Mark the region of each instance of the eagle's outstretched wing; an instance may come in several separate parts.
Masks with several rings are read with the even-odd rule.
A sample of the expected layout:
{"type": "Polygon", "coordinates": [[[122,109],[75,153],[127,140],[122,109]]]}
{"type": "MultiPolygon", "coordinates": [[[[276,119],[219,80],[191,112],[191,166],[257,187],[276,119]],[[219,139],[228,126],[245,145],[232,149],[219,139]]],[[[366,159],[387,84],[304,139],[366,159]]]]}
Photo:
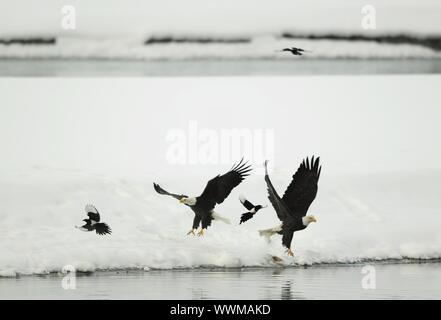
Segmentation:
{"type": "Polygon", "coordinates": [[[287,188],[282,198],[282,200],[288,208],[291,214],[300,217],[305,216],[309,208],[317,193],[318,187],[318,181],[320,176],[321,168],[319,164],[319,157],[314,160],[314,155],[310,161],[307,157],[301,164],[296,172],[293,176],[293,180],[287,188]]]}
{"type": "Polygon", "coordinates": [[[87,206],[86,204],[85,210],[88,216],[91,220],[95,222],[99,222],[100,220],[100,215],[98,211],[94,205],[88,204],[87,206]]]}
{"type": "Polygon", "coordinates": [[[170,196],[178,200],[181,200],[183,198],[187,198],[187,196],[182,194],[181,195],[170,193],[165,190],[158,185],[159,184],[153,183],[154,188],[159,194],[166,195],[170,196]]]}
{"type": "Polygon", "coordinates": [[[207,184],[202,194],[198,198],[198,202],[204,204],[205,209],[210,210],[214,208],[216,204],[220,204],[226,199],[233,189],[241,183],[249,173],[253,169],[245,162],[244,164],[243,159],[236,165],[234,165],[230,171],[222,175],[219,175],[210,180],[207,184]]]}
{"type": "Polygon", "coordinates": [[[265,179],[267,186],[268,194],[268,198],[273,206],[276,212],[279,219],[279,220],[284,221],[289,215],[287,208],[285,206],[276,191],[269,177],[267,169],[267,165],[268,161],[266,160],[264,164],[265,168],[265,179]]]}

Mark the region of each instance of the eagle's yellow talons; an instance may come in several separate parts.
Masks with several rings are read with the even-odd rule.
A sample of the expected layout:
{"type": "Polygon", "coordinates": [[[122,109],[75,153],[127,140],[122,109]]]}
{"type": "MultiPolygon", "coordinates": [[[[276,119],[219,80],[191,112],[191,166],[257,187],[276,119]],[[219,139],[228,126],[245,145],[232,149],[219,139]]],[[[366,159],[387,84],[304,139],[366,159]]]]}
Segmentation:
{"type": "Polygon", "coordinates": [[[204,236],[204,230],[206,229],[201,229],[198,233],[197,235],[200,237],[200,236],[204,236]]]}
{"type": "Polygon", "coordinates": [[[194,229],[192,229],[186,234],[189,235],[193,235],[194,237],[195,234],[194,229]]]}
{"type": "Polygon", "coordinates": [[[294,256],[294,254],[292,250],[291,249],[287,249],[286,252],[287,255],[290,256],[294,256]]]}

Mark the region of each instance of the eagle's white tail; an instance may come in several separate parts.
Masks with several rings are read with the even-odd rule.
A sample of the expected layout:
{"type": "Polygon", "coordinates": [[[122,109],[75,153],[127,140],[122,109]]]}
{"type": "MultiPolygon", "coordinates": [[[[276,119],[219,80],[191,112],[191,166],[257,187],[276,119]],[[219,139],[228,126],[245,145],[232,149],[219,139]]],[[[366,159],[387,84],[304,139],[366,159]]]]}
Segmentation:
{"type": "Polygon", "coordinates": [[[267,238],[268,239],[272,236],[276,234],[280,231],[282,230],[282,226],[279,226],[277,227],[263,230],[259,230],[259,235],[267,238]]]}
{"type": "Polygon", "coordinates": [[[212,210],[212,215],[213,219],[217,221],[221,221],[227,224],[231,224],[230,220],[226,218],[221,216],[217,213],[213,211],[212,210]]]}

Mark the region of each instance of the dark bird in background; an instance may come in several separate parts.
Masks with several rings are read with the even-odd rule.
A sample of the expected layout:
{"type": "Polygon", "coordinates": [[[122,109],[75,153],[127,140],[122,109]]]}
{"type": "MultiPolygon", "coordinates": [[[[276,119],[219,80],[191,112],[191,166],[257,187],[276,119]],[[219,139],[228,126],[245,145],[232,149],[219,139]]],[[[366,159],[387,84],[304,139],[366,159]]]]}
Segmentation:
{"type": "Polygon", "coordinates": [[[274,228],[259,231],[260,235],[270,238],[273,234],[278,234],[282,235],[282,243],[287,249],[287,255],[294,256],[291,248],[291,244],[294,232],[305,229],[311,222],[317,221],[314,215],[306,215],[309,208],[317,193],[318,187],[318,182],[322,168],[319,164],[319,157],[315,160],[313,156],[310,161],[307,157],[301,164],[284,194],[282,198],[280,198],[272,184],[268,175],[267,168],[267,161],[265,161],[265,179],[269,196],[268,197],[274,208],[278,217],[282,224],[274,228]]]}
{"type": "Polygon", "coordinates": [[[304,53],[308,53],[312,51],[308,51],[301,48],[292,47],[290,48],[285,48],[277,52],[290,52],[294,55],[296,55],[300,56],[304,54],[304,53]]]}
{"type": "Polygon", "coordinates": [[[86,205],[85,210],[89,218],[87,219],[83,219],[83,220],[86,224],[80,227],[78,226],[75,227],[83,231],[96,231],[96,233],[100,235],[111,234],[111,229],[106,223],[100,222],[100,215],[98,211],[94,206],[89,204],[90,205],[86,205]]]}
{"type": "Polygon", "coordinates": [[[222,217],[214,211],[216,204],[221,204],[228,196],[234,188],[242,182],[252,169],[246,162],[244,164],[243,159],[238,164],[233,166],[230,171],[222,175],[218,175],[209,181],[201,195],[197,197],[191,197],[181,194],[176,194],[170,193],[160,187],[158,184],[154,183],[154,188],[159,194],[171,196],[176,199],[181,203],[187,205],[195,213],[192,228],[187,234],[191,234],[195,235],[195,232],[201,224],[201,229],[198,233],[198,236],[203,236],[205,231],[211,224],[212,220],[219,220],[225,223],[230,223],[228,219],[222,217]]]}
{"type": "Polygon", "coordinates": [[[253,217],[260,209],[268,207],[266,206],[258,205],[256,206],[254,205],[244,197],[242,195],[239,197],[240,201],[248,211],[247,212],[242,214],[241,217],[240,223],[238,224],[241,224],[247,221],[253,217]]]}

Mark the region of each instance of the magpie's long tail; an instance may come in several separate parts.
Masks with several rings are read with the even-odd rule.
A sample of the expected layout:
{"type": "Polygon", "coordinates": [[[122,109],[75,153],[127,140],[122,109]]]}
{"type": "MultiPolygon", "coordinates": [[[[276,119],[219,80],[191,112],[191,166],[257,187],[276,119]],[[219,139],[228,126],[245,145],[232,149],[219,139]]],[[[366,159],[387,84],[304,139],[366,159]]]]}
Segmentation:
{"type": "Polygon", "coordinates": [[[249,220],[253,217],[255,213],[250,212],[246,212],[241,215],[240,223],[238,224],[241,224],[249,220]]]}
{"type": "Polygon", "coordinates": [[[97,223],[94,225],[96,233],[100,235],[111,234],[112,232],[111,228],[105,223],[97,223]]]}

